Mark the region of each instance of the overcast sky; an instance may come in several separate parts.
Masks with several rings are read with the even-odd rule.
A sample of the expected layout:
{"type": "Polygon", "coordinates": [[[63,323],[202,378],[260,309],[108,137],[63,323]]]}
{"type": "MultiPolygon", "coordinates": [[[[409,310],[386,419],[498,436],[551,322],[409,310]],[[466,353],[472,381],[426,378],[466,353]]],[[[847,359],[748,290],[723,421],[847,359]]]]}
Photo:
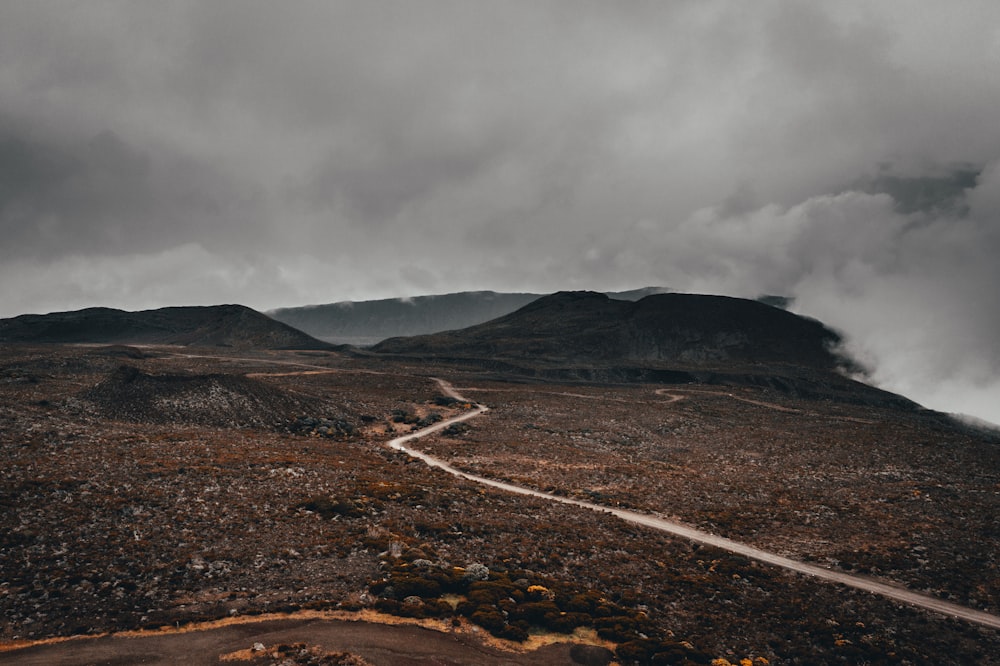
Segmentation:
{"type": "Polygon", "coordinates": [[[499,1],[211,2],[39,2],[0,3],[0,316],[102,305],[134,309],[180,304],[242,303],[258,308],[467,290],[624,289],[647,285],[751,297],[764,293],[796,297],[795,308],[846,332],[852,352],[873,366],[875,382],[937,408],[1000,418],[1000,3],[967,1],[715,2],[499,1]]]}

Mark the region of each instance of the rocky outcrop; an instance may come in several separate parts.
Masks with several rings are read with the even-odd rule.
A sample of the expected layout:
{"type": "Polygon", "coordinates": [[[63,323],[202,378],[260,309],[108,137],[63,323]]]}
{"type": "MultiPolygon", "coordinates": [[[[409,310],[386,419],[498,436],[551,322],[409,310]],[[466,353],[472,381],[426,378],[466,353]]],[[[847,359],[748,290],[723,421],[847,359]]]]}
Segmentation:
{"type": "Polygon", "coordinates": [[[263,381],[238,375],[212,374],[170,375],[152,375],[130,365],[122,365],[80,396],[105,417],[121,421],[170,424],[192,424],[216,427],[275,428],[297,432],[306,430],[326,435],[333,429],[331,436],[346,436],[355,432],[345,415],[337,413],[320,419],[299,416],[304,413],[330,414],[331,408],[318,399],[288,393],[263,381]]]}

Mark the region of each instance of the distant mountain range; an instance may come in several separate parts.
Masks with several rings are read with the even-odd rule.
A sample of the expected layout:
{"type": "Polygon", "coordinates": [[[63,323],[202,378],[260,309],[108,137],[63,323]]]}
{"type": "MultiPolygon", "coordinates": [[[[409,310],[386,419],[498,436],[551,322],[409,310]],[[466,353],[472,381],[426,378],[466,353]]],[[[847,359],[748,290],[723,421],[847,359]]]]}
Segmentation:
{"type": "MultiPolygon", "coordinates": [[[[272,317],[322,340],[338,344],[371,345],[391,337],[420,335],[464,328],[485,322],[510,313],[546,295],[538,293],[506,293],[490,291],[470,291],[449,294],[352,302],[348,301],[330,304],[278,309],[266,313],[272,317]]],[[[647,287],[630,291],[606,292],[608,297],[618,300],[636,301],[646,296],[671,291],[661,287],[647,287]]]]}
{"type": "Polygon", "coordinates": [[[95,308],[42,315],[26,315],[0,320],[0,342],[71,343],[133,344],[160,344],[194,346],[219,346],[243,349],[255,348],[272,349],[328,349],[330,345],[256,311],[241,305],[220,305],[203,307],[173,307],[134,312],[108,308],[95,308]]]}
{"type": "MultiPolygon", "coordinates": [[[[666,293],[660,288],[615,293],[565,292],[549,295],[475,292],[359,303],[293,310],[312,315],[343,332],[369,333],[422,326],[438,328],[527,300],[521,308],[475,325],[423,335],[390,338],[357,353],[373,358],[381,356],[476,367],[502,378],[554,379],[564,381],[697,383],[764,386],[791,394],[911,407],[910,401],[846,378],[839,370],[852,364],[834,351],[841,338],[822,324],[759,301],[718,296],[666,293]]],[[[0,319],[0,342],[79,343],[118,345],[157,344],[248,349],[338,349],[331,344],[244,306],[176,307],[136,312],[102,308],[0,319]]]]}

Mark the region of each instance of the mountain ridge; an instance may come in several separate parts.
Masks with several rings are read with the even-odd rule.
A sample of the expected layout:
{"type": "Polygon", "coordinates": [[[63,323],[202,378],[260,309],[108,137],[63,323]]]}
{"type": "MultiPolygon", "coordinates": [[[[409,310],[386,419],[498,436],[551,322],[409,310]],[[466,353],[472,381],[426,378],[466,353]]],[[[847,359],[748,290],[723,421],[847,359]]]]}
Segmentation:
{"type": "Polygon", "coordinates": [[[557,361],[663,361],[687,364],[784,362],[831,370],[844,361],[830,350],[840,342],[840,336],[820,323],[758,302],[731,297],[673,293],[649,295],[633,302],[615,300],[597,292],[560,292],[540,298],[514,312],[482,324],[437,334],[388,339],[372,347],[376,353],[401,353],[487,355],[498,358],[532,358],[557,361]]]}
{"type": "MultiPolygon", "coordinates": [[[[268,315],[320,339],[337,344],[370,345],[392,337],[421,335],[464,328],[485,322],[515,311],[531,302],[550,294],[523,292],[464,291],[442,294],[361,301],[350,301],[268,310],[268,315]]],[[[635,300],[654,293],[662,293],[670,291],[663,287],[644,287],[637,289],[606,293],[609,297],[624,300],[635,300]]]]}
{"type": "Polygon", "coordinates": [[[130,311],[100,307],[45,314],[28,314],[0,320],[0,342],[135,344],[163,344],[187,346],[216,346],[237,348],[298,349],[330,349],[331,345],[245,306],[230,304],[211,306],[181,306],[139,311],[130,311]]]}
{"type": "Polygon", "coordinates": [[[892,405],[906,410],[920,407],[912,401],[847,377],[845,372],[858,370],[852,360],[838,353],[841,336],[821,323],[757,301],[720,296],[674,293],[651,295],[634,302],[616,301],[596,292],[559,292],[528,304],[514,313],[468,328],[429,335],[388,339],[370,348],[370,353],[420,361],[476,365],[497,378],[592,383],[695,383],[766,388],[784,394],[876,405],[892,405]]]}

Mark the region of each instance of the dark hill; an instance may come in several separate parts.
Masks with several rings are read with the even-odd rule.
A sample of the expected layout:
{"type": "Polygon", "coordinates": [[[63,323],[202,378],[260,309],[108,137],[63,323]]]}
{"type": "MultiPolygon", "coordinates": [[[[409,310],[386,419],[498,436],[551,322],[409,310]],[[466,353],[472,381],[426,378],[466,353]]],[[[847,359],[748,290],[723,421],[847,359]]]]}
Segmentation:
{"type": "MultiPolygon", "coordinates": [[[[183,423],[217,427],[284,427],[301,414],[320,413],[333,413],[330,406],[313,397],[291,394],[266,382],[249,377],[223,374],[151,375],[131,366],[123,365],[106,376],[101,382],[84,392],[81,397],[92,404],[104,417],[126,421],[171,424],[183,423]]],[[[343,423],[344,414],[336,413],[343,423]]]]}
{"type": "Polygon", "coordinates": [[[240,304],[199,307],[173,307],[134,312],[105,308],[95,308],[42,315],[26,315],[0,320],[0,342],[133,344],[163,344],[193,346],[219,346],[237,348],[302,349],[327,349],[330,345],[240,304]]]}
{"type": "MultiPolygon", "coordinates": [[[[544,295],[536,293],[506,293],[490,291],[472,291],[447,294],[353,302],[349,301],[330,304],[278,309],[267,313],[272,317],[326,341],[359,345],[370,345],[391,337],[421,335],[473,326],[513,312],[544,295]]],[[[608,296],[620,300],[637,300],[649,294],[666,292],[665,288],[648,287],[622,292],[607,292],[608,296]]]]}
{"type": "Polygon", "coordinates": [[[846,378],[838,370],[853,365],[834,351],[841,338],[820,323],[756,301],[725,297],[671,293],[651,295],[634,302],[618,301],[594,292],[562,292],[538,300],[509,315],[466,329],[416,337],[390,339],[372,347],[372,352],[440,362],[472,363],[498,377],[611,383],[624,382],[693,383],[764,387],[788,394],[866,404],[884,404],[909,409],[917,406],[906,399],[846,378]]]}
{"type": "Polygon", "coordinates": [[[698,367],[740,364],[787,364],[832,371],[839,361],[830,348],[839,342],[839,336],[819,323],[755,301],[727,297],[669,293],[648,296],[635,302],[614,300],[595,292],[562,292],[540,299],[508,315],[477,326],[431,335],[387,340],[372,348],[379,353],[530,359],[548,362],[663,362],[686,367],[698,367]]]}

